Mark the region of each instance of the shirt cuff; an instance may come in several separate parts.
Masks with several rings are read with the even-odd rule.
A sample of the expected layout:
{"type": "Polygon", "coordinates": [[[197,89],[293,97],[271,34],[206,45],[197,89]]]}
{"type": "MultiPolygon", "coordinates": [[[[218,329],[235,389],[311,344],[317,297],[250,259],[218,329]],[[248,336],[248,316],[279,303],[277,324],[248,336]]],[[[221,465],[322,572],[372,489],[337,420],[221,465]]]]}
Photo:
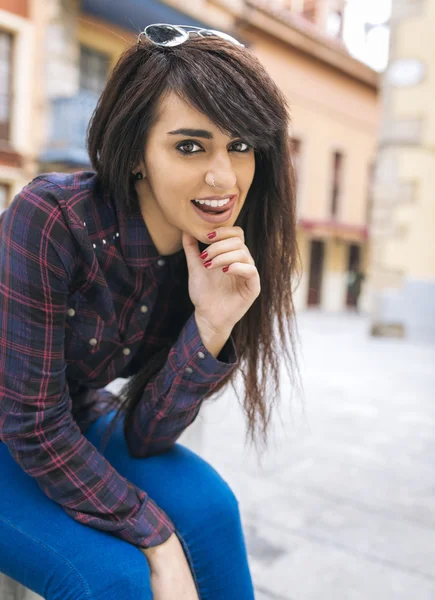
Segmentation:
{"type": "Polygon", "coordinates": [[[223,379],[231,373],[238,364],[237,352],[231,337],[228,340],[216,359],[207,349],[202,342],[194,315],[191,315],[183,329],[177,342],[178,349],[177,356],[177,366],[178,370],[184,371],[183,378],[198,384],[216,385],[223,379]]]}
{"type": "MultiPolygon", "coordinates": [[[[132,539],[131,542],[142,548],[149,548],[163,544],[175,531],[175,526],[171,520],[162,509],[159,508],[152,499],[148,497],[145,501],[144,505],[144,509],[141,516],[142,518],[142,522],[146,524],[144,528],[143,534],[139,540],[132,539]]],[[[144,497],[146,496],[142,491],[144,497]]]]}

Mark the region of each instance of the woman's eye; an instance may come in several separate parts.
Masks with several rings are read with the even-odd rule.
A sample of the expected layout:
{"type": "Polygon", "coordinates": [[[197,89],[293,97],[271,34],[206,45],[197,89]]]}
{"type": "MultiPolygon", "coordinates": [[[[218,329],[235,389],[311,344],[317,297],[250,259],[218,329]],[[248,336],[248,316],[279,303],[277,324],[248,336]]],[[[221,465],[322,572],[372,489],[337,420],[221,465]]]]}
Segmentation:
{"type": "Polygon", "coordinates": [[[196,143],[192,141],[181,142],[176,148],[182,154],[194,154],[198,152],[193,150],[194,147],[200,148],[199,144],[196,143]]]}
{"type": "MultiPolygon", "coordinates": [[[[181,154],[188,155],[196,154],[196,153],[204,151],[202,147],[197,143],[191,140],[189,140],[181,143],[176,146],[176,148],[181,154]]],[[[247,153],[253,148],[244,142],[240,141],[232,144],[228,149],[241,153],[247,153]]]]}
{"type": "Polygon", "coordinates": [[[247,143],[240,141],[239,142],[235,142],[232,146],[233,148],[238,146],[239,148],[239,149],[236,149],[237,152],[244,153],[249,152],[251,149],[251,145],[250,147],[247,143]],[[243,147],[245,148],[241,148],[239,147],[243,147]]]}

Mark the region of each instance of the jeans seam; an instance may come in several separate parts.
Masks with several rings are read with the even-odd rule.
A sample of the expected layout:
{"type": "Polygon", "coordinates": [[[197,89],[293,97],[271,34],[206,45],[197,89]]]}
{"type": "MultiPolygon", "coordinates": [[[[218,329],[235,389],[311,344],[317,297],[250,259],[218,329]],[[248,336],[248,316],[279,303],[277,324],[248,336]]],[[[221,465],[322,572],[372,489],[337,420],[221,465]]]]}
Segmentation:
{"type": "Polygon", "coordinates": [[[88,586],[86,582],[81,575],[74,565],[73,565],[66,559],[57,551],[52,547],[47,545],[23,531],[15,525],[7,520],[0,516],[0,521],[1,521],[10,527],[14,529],[27,538],[31,540],[41,546],[55,555],[75,574],[82,584],[87,597],[92,600],[92,595],[88,586]]]}
{"type": "Polygon", "coordinates": [[[189,563],[190,565],[192,575],[195,585],[199,600],[201,600],[201,597],[199,587],[199,583],[197,579],[191,554],[187,544],[183,537],[178,530],[176,530],[176,534],[178,538],[179,538],[181,542],[189,563]]]}

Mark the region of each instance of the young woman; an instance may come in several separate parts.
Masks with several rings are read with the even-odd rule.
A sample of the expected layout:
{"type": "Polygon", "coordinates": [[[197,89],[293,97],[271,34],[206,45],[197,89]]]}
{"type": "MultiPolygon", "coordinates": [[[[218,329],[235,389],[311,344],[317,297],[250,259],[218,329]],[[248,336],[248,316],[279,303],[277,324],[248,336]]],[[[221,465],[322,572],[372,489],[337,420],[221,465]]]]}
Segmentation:
{"type": "Polygon", "coordinates": [[[180,600],[250,600],[254,597],[237,502],[228,486],[208,464],[175,441],[198,414],[203,400],[230,382],[241,371],[245,389],[244,405],[250,438],[265,442],[271,407],[276,397],[281,362],[291,365],[293,312],[291,286],[297,258],[287,107],[282,94],[250,51],[224,33],[153,24],[120,59],[103,92],[89,127],[88,146],[94,172],[54,173],[38,176],[16,197],[0,221],[0,277],[1,336],[0,341],[0,447],[0,570],[51,600],[180,600]],[[103,388],[117,377],[130,378],[119,399],[103,388]]]}

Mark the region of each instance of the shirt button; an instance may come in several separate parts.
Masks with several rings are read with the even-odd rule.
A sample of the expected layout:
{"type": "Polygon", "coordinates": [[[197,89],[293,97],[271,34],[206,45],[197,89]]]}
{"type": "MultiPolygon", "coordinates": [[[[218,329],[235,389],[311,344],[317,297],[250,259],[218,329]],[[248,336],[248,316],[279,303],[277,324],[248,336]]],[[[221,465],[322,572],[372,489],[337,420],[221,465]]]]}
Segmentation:
{"type": "Polygon", "coordinates": [[[140,308],[140,310],[143,314],[144,313],[148,312],[148,307],[146,305],[142,305],[140,308]]]}
{"type": "Polygon", "coordinates": [[[129,348],[124,348],[123,350],[123,354],[126,356],[130,355],[131,353],[131,349],[129,348]]]}
{"type": "Polygon", "coordinates": [[[187,374],[191,374],[193,373],[193,369],[189,367],[186,367],[185,369],[185,373],[187,374]]]}
{"type": "Polygon", "coordinates": [[[205,358],[205,354],[204,353],[200,351],[199,353],[198,351],[198,356],[200,359],[204,359],[205,358]]]}
{"type": "Polygon", "coordinates": [[[69,308],[67,311],[68,316],[72,317],[75,316],[76,313],[74,309],[73,308],[69,308]]]}
{"type": "Polygon", "coordinates": [[[166,263],[166,261],[162,259],[160,259],[157,261],[157,265],[160,267],[163,267],[166,263]]]}
{"type": "Polygon", "coordinates": [[[89,339],[89,343],[92,347],[93,346],[97,345],[98,341],[96,338],[93,338],[89,339]]]}

